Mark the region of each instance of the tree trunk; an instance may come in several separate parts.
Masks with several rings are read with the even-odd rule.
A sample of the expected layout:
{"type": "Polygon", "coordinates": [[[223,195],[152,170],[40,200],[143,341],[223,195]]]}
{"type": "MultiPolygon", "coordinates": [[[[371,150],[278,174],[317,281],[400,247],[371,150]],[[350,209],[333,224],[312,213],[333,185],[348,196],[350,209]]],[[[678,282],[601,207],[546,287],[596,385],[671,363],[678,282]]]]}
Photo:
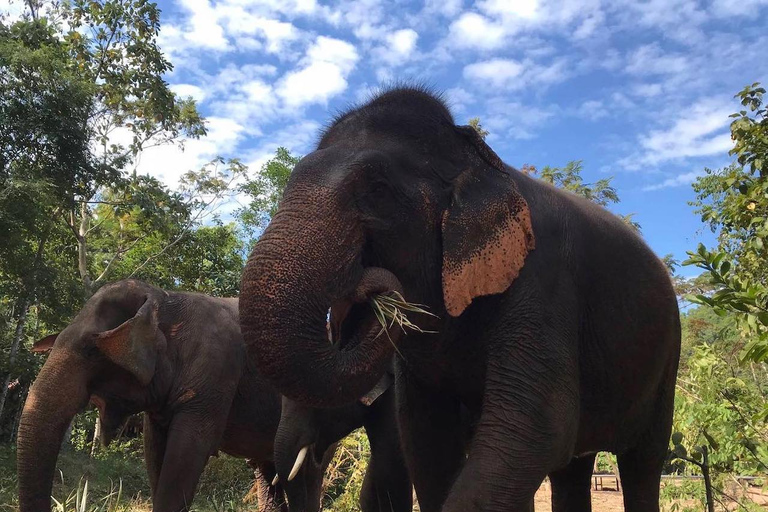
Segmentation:
{"type": "Polygon", "coordinates": [[[0,397],[0,424],[2,423],[3,413],[9,390],[9,385],[12,377],[13,367],[16,361],[20,344],[24,333],[24,329],[30,305],[30,301],[28,298],[23,301],[16,327],[11,347],[9,361],[9,372],[5,378],[0,397]]]}
{"type": "Polygon", "coordinates": [[[708,512],[714,512],[714,507],[713,488],[711,479],[708,455],[708,449],[706,446],[702,446],[702,462],[701,467],[705,485],[707,508],[708,512]]]}
{"type": "Polygon", "coordinates": [[[88,271],[87,252],[87,235],[90,215],[88,209],[88,205],[85,199],[81,202],[81,217],[79,227],[77,234],[78,250],[78,269],[83,283],[86,299],[92,295],[92,281],[88,271]]]}

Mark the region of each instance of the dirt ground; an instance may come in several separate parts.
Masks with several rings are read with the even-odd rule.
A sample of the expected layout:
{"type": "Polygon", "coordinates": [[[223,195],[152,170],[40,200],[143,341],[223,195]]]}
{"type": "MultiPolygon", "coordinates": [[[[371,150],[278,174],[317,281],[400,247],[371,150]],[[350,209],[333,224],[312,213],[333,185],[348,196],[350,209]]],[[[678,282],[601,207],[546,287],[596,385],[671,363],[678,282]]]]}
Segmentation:
{"type": "MultiPolygon", "coordinates": [[[[624,512],[623,499],[622,493],[616,490],[616,486],[615,479],[611,477],[606,477],[601,480],[605,487],[598,491],[593,487],[591,492],[592,498],[592,512],[624,512]]],[[[551,492],[549,483],[546,480],[539,489],[535,498],[535,512],[551,512],[551,501],[550,503],[551,492]]],[[[763,506],[768,512],[768,492],[757,488],[752,488],[749,493],[749,498],[756,504],[763,506]]],[[[695,505],[694,501],[683,501],[681,505],[695,505]]],[[[729,510],[733,509],[734,511],[739,508],[733,503],[729,510]]]]}
{"type": "MultiPolygon", "coordinates": [[[[612,486],[613,482],[606,481],[606,490],[596,490],[592,489],[592,512],[624,512],[622,497],[621,493],[614,490],[609,490],[612,486]]],[[[535,512],[552,512],[550,499],[551,493],[549,483],[545,481],[536,494],[535,503],[535,512]]]]}

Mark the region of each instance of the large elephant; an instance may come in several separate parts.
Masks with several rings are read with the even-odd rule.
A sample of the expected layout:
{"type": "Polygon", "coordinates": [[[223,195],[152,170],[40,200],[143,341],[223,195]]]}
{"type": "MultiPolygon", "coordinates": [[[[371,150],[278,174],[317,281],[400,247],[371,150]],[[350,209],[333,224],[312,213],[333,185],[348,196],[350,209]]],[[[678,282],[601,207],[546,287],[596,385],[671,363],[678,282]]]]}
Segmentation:
{"type": "Polygon", "coordinates": [[[425,332],[411,332],[397,340],[396,386],[398,419],[403,449],[423,512],[528,511],[536,490],[547,474],[551,477],[554,511],[590,511],[590,478],[596,451],[617,453],[627,512],[658,511],[660,474],[667,451],[680,346],[678,305],[665,267],[630,227],[605,209],[521,173],[503,163],[472,127],[457,126],[448,108],[436,96],[417,88],[396,88],[334,119],[315,149],[295,166],[276,214],[250,256],[241,283],[240,314],[243,336],[258,367],[285,396],[315,407],[334,407],[357,399],[378,380],[396,349],[388,336],[382,336],[368,301],[372,295],[401,287],[407,300],[427,305],[438,319],[410,314],[425,332]],[[324,337],[328,309],[347,312],[339,319],[342,341],[331,346],[324,337]]]}
{"type": "MultiPolygon", "coordinates": [[[[90,401],[98,407],[103,442],[110,442],[128,416],[144,411],[145,456],[155,512],[177,512],[188,509],[207,459],[218,451],[247,458],[256,471],[259,504],[262,512],[287,511],[286,495],[292,512],[315,512],[319,508],[324,470],[333,454],[335,442],[368,419],[385,431],[396,431],[393,408],[384,401],[362,412],[356,403],[336,410],[334,416],[318,420],[309,408],[281,423],[282,397],[248,362],[238,323],[238,301],[190,293],[168,292],[132,279],[104,286],[91,298],[66,330],[35,343],[35,351],[52,351],[32,387],[23,412],[18,435],[18,463],[20,512],[48,512],[55,464],[62,437],[73,416],[90,401]],[[314,464],[306,464],[293,479],[277,482],[275,466],[291,468],[297,454],[285,452],[283,460],[274,456],[275,437],[279,426],[282,438],[297,438],[308,433],[312,439],[328,439],[314,464]],[[351,427],[336,437],[339,421],[351,427]]],[[[411,487],[390,488],[385,480],[378,487],[366,491],[411,495],[411,487]]],[[[399,453],[399,440],[381,436],[380,450],[399,453]]],[[[408,475],[402,460],[392,459],[393,463],[386,471],[408,475]]],[[[390,511],[388,507],[368,508],[366,512],[390,511]]],[[[400,512],[411,508],[394,508],[400,512]]]]}

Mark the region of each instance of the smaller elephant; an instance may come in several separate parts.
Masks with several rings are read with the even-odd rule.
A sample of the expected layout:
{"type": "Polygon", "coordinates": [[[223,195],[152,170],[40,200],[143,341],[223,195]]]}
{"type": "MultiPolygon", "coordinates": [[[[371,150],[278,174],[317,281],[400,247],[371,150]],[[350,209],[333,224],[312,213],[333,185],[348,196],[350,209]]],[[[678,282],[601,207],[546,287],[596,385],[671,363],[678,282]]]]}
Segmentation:
{"type": "MultiPolygon", "coordinates": [[[[323,421],[312,422],[312,438],[329,440],[325,452],[317,454],[319,462],[305,465],[292,480],[276,482],[274,446],[282,411],[282,398],[246,359],[246,354],[238,323],[238,301],[192,293],[168,292],[136,280],[123,280],[104,286],[89,300],[70,325],[60,333],[46,337],[35,344],[34,351],[51,353],[31,389],[22,414],[18,436],[19,512],[50,512],[50,498],[57,455],[65,431],[75,414],[90,402],[98,408],[103,442],[111,441],[129,416],[143,411],[145,456],[155,512],[185,512],[191,504],[201,474],[209,457],[219,451],[245,458],[256,471],[259,505],[261,512],[287,512],[286,495],[292,512],[316,512],[319,507],[323,475],[337,442],[348,430],[334,438],[337,423],[358,426],[388,406],[386,401],[362,415],[356,403],[336,411],[337,419],[322,413],[323,421]]],[[[380,428],[394,426],[391,409],[380,428]]],[[[398,443],[378,449],[400,453],[398,443]]],[[[391,471],[407,473],[400,459],[391,471]]],[[[307,422],[314,416],[307,410],[307,422]]]]}

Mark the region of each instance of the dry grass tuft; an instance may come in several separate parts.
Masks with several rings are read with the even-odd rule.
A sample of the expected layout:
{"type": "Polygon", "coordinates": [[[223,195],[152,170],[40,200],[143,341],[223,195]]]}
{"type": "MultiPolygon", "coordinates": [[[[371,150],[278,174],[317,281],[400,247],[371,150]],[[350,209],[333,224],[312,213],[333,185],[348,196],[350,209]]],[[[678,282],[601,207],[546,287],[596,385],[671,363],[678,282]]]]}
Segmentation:
{"type": "Polygon", "coordinates": [[[410,312],[428,315],[437,318],[437,316],[427,310],[425,305],[412,303],[407,302],[401,294],[395,290],[386,294],[378,294],[370,298],[371,306],[378,320],[382,327],[380,335],[390,329],[396,324],[405,332],[407,329],[421,333],[436,333],[432,331],[425,330],[415,324],[407,317],[406,312],[410,312]]]}

